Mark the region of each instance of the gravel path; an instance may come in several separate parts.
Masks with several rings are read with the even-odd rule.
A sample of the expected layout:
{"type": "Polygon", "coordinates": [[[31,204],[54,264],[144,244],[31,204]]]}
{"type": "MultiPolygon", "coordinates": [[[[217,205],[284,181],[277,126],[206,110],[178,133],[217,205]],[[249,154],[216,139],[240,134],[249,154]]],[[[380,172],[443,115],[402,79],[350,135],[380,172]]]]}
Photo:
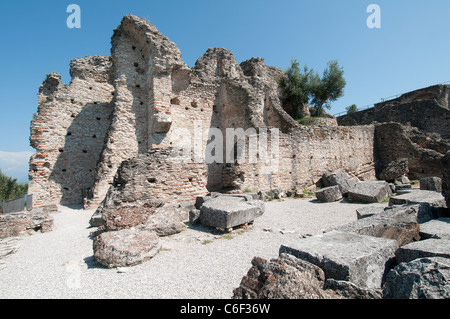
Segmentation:
{"type": "Polygon", "coordinates": [[[92,244],[89,233],[95,229],[88,227],[93,210],[86,211],[60,206],[60,211],[53,214],[55,224],[53,232],[20,237],[19,241],[14,241],[14,253],[3,257],[0,269],[0,298],[116,298],[120,299],[131,298],[184,298],[189,299],[230,298],[234,288],[238,287],[241,280],[251,266],[250,262],[255,255],[268,259],[277,257],[280,245],[310,235],[320,234],[325,230],[356,220],[356,208],[362,204],[336,203],[316,203],[310,200],[290,200],[267,202],[265,214],[254,222],[248,229],[238,229],[229,234],[222,234],[213,232],[200,226],[192,227],[187,223],[185,230],[179,234],[161,239],[163,248],[154,258],[140,265],[123,269],[106,269],[97,264],[93,257],[92,244]]]}

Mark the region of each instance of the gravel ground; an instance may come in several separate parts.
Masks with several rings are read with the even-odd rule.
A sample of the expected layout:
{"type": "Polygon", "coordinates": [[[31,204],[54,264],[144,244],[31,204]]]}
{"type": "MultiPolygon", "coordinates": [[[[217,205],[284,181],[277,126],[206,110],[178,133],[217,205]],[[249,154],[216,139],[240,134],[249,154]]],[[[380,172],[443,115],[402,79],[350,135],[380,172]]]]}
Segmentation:
{"type": "MultiPolygon", "coordinates": [[[[59,212],[53,214],[55,224],[53,232],[20,237],[19,241],[14,241],[14,253],[3,257],[0,269],[0,298],[98,298],[103,299],[112,298],[123,299],[130,298],[217,299],[231,298],[233,289],[239,286],[241,280],[250,267],[252,258],[256,256],[268,259],[277,257],[280,245],[300,239],[304,236],[320,234],[325,230],[356,220],[356,209],[362,205],[341,202],[333,203],[317,203],[308,199],[296,200],[287,200],[266,202],[266,213],[246,229],[237,229],[229,234],[221,234],[200,226],[192,227],[187,223],[185,229],[181,233],[162,239],[162,250],[152,259],[140,265],[123,269],[105,269],[93,259],[92,240],[88,234],[95,229],[89,228],[89,220],[93,212],[61,206],[59,212]]],[[[0,245],[5,246],[9,241],[1,241],[0,245]]]]}

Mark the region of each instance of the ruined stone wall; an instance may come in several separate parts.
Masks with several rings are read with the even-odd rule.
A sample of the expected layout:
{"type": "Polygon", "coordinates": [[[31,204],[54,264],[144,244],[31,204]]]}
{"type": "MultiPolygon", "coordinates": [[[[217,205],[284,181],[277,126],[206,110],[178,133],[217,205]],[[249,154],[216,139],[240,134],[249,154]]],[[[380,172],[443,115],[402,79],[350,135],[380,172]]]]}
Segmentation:
{"type": "Polygon", "coordinates": [[[220,190],[229,187],[237,189],[268,190],[272,187],[285,190],[298,189],[315,184],[325,171],[344,170],[351,175],[366,179],[374,178],[373,126],[345,128],[336,127],[300,126],[282,109],[280,88],[277,81],[285,74],[282,70],[265,65],[263,58],[253,58],[238,64],[233,54],[228,49],[210,48],[191,69],[182,61],[180,52],[176,45],[158,31],[156,27],[137,17],[128,14],[112,36],[111,58],[88,57],[72,64],[72,83],[67,86],[62,85],[57,75],[50,75],[42,85],[38,113],[33,121],[31,141],[37,152],[31,161],[32,175],[30,192],[37,198],[36,205],[65,203],[70,204],[84,202],[86,208],[98,207],[110,189],[119,189],[113,179],[124,161],[128,164],[158,148],[164,153],[171,148],[194,158],[191,165],[183,166],[182,173],[164,166],[149,166],[146,175],[168,173],[164,180],[195,180],[199,174],[205,179],[191,191],[182,184],[175,194],[167,182],[150,183],[146,177],[142,177],[145,183],[136,185],[137,189],[147,189],[150,195],[169,201],[173,199],[192,199],[195,193],[220,190]],[[272,128],[279,129],[279,160],[276,169],[263,163],[244,163],[237,165],[223,161],[229,152],[226,143],[218,144],[214,152],[223,151],[223,160],[205,164],[205,156],[211,155],[210,143],[220,137],[209,135],[216,128],[222,133],[225,141],[227,129],[254,129],[259,133],[272,128]],[[273,173],[273,185],[268,184],[267,173],[273,173]]]}
{"type": "Polygon", "coordinates": [[[109,57],[100,56],[76,59],[71,62],[71,70],[72,82],[67,85],[62,84],[60,75],[56,73],[49,74],[39,89],[39,101],[38,112],[34,117],[31,123],[30,141],[36,152],[30,160],[29,183],[28,193],[33,195],[33,206],[37,207],[53,203],[72,204],[82,203],[83,195],[93,187],[95,172],[95,168],[104,144],[105,137],[111,122],[113,90],[111,79],[111,62],[109,57]]]}
{"type": "Polygon", "coordinates": [[[271,153],[272,145],[270,133],[268,139],[268,154],[271,159],[266,165],[262,159],[255,164],[250,163],[247,143],[244,163],[231,165],[224,170],[224,187],[256,192],[260,190],[280,189],[284,191],[293,190],[299,191],[317,184],[320,180],[324,172],[343,171],[348,172],[350,176],[365,180],[375,179],[374,150],[373,146],[374,134],[374,126],[346,127],[317,127],[297,126],[291,133],[287,134],[280,132],[278,145],[274,148],[278,150],[278,154],[271,153]],[[278,155],[279,159],[273,162],[273,155],[278,155]],[[268,174],[272,175],[272,183],[269,183],[268,174]]]}
{"type": "Polygon", "coordinates": [[[442,177],[444,168],[442,160],[450,146],[450,141],[443,139],[437,134],[432,134],[421,131],[414,127],[397,123],[381,123],[376,125],[376,131],[375,135],[376,141],[376,152],[378,160],[377,173],[379,173],[393,161],[399,159],[404,158],[408,158],[409,173],[409,177],[413,179],[418,179],[424,177],[432,177],[430,176],[442,177]]]}
{"type": "Polygon", "coordinates": [[[397,99],[391,100],[376,104],[374,108],[342,116],[338,118],[339,125],[351,126],[354,125],[366,125],[375,122],[385,123],[390,122],[396,122],[404,124],[409,124],[426,132],[440,134],[442,138],[450,139],[450,109],[449,105],[450,85],[437,85],[404,94],[397,99]]]}

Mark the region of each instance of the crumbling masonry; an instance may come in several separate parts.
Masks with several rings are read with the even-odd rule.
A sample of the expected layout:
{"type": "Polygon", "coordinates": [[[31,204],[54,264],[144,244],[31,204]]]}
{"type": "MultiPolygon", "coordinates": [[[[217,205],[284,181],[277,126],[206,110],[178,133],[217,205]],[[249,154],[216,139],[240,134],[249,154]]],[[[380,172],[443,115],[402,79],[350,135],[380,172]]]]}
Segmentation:
{"type": "MultiPolygon", "coordinates": [[[[163,197],[165,201],[188,201],[212,191],[227,190],[267,191],[272,188],[284,190],[299,190],[314,185],[326,171],[344,171],[363,180],[375,178],[375,125],[339,127],[301,126],[284,111],[278,80],[284,74],[282,70],[265,65],[263,58],[253,58],[239,64],[228,50],[220,48],[208,49],[192,68],[186,65],[177,46],[145,20],[127,14],[113,34],[111,56],[91,56],[73,60],[70,65],[71,83],[64,86],[58,73],[49,73],[39,90],[38,114],[32,119],[30,140],[37,153],[30,160],[29,193],[33,195],[34,207],[52,204],[83,204],[87,208],[95,208],[103,201],[111,185],[121,188],[120,181],[112,182],[123,161],[129,167],[133,167],[134,158],[164,154],[148,165],[143,178],[134,177],[133,193],[147,192],[155,197],[163,197]],[[259,133],[275,128],[279,129],[279,159],[276,166],[267,167],[260,161],[253,163],[211,163],[190,161],[177,163],[167,163],[168,158],[193,156],[189,151],[198,141],[194,141],[194,133],[218,127],[225,134],[227,128],[255,129],[259,133]],[[267,179],[270,172],[272,177],[272,183],[267,179]],[[189,131],[193,136],[180,134],[189,131]]],[[[200,142],[201,149],[205,151],[209,137],[204,135],[200,142]]]]}

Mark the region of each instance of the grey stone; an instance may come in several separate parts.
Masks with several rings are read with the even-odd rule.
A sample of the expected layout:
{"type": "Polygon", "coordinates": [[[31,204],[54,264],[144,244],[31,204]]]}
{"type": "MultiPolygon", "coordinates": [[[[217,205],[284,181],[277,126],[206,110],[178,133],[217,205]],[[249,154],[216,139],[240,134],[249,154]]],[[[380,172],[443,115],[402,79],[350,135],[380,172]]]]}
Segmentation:
{"type": "Polygon", "coordinates": [[[252,261],[252,266],[247,273],[242,279],[239,287],[233,290],[233,299],[340,299],[341,297],[333,291],[323,289],[325,276],[322,270],[318,267],[314,265],[288,254],[281,254],[278,258],[268,261],[259,257],[254,257],[252,261]]]}
{"type": "Polygon", "coordinates": [[[342,198],[342,194],[339,186],[331,186],[319,190],[315,192],[315,195],[318,200],[324,202],[334,202],[339,200],[342,198]]]}
{"type": "Polygon", "coordinates": [[[89,223],[91,227],[98,227],[103,226],[105,225],[105,221],[103,220],[101,211],[97,209],[91,217],[89,223]]]}
{"type": "Polygon", "coordinates": [[[374,203],[380,203],[387,199],[392,193],[388,183],[383,181],[367,181],[365,182],[361,182],[349,190],[349,200],[354,201],[374,203]]]}
{"type": "Polygon", "coordinates": [[[446,239],[427,239],[422,241],[414,242],[399,248],[396,253],[396,259],[397,263],[408,262],[418,258],[431,257],[437,257],[450,258],[450,240],[446,239]]]}
{"type": "Polygon", "coordinates": [[[156,209],[156,212],[150,215],[146,223],[142,228],[148,231],[154,232],[159,236],[167,236],[172,235],[178,233],[182,231],[184,217],[185,211],[178,206],[179,205],[165,205],[162,207],[156,209]]]}
{"type": "Polygon", "coordinates": [[[420,234],[422,239],[427,239],[431,238],[438,239],[450,239],[450,218],[443,218],[445,217],[429,221],[420,225],[420,234]]]}
{"type": "Polygon", "coordinates": [[[372,236],[396,240],[399,246],[401,246],[420,239],[419,230],[419,226],[417,222],[417,218],[419,211],[419,205],[413,206],[406,206],[390,208],[366,218],[335,228],[336,231],[355,233],[361,235],[372,236]]]}
{"type": "Polygon", "coordinates": [[[261,208],[261,204],[253,200],[248,202],[244,201],[236,200],[231,197],[221,196],[220,197],[214,198],[204,203],[201,207],[200,220],[202,225],[212,227],[226,229],[238,226],[246,223],[253,222],[257,217],[261,216],[264,212],[261,208]]]}
{"type": "Polygon", "coordinates": [[[330,278],[325,281],[324,289],[333,291],[339,295],[347,299],[382,299],[383,295],[383,290],[380,288],[370,288],[372,289],[358,287],[358,286],[350,282],[346,281],[337,280],[330,278]]]}
{"type": "Polygon", "coordinates": [[[418,190],[416,191],[410,192],[406,194],[391,197],[389,204],[390,206],[395,205],[415,204],[424,203],[428,203],[436,207],[444,207],[446,206],[444,197],[440,193],[432,191],[422,190],[418,190]]]}
{"type": "Polygon", "coordinates": [[[173,121],[171,117],[165,114],[159,113],[161,114],[155,114],[153,117],[153,133],[166,133],[169,131],[173,121]]]}
{"type": "Polygon", "coordinates": [[[395,186],[395,192],[398,193],[400,191],[407,190],[411,190],[412,188],[413,187],[409,184],[399,184],[395,186]]]}
{"type": "Polygon", "coordinates": [[[281,246],[279,252],[282,253],[288,253],[318,266],[323,269],[327,279],[332,278],[336,280],[340,280],[349,281],[362,288],[380,288],[382,285],[385,271],[393,267],[393,261],[398,244],[395,240],[373,237],[337,231],[333,231],[317,236],[301,239],[291,244],[281,246]]]}
{"type": "Polygon", "coordinates": [[[322,183],[323,183],[325,187],[335,186],[339,186],[341,192],[343,196],[347,196],[350,189],[356,185],[360,181],[356,178],[350,178],[348,174],[345,172],[339,172],[335,173],[325,173],[322,177],[322,183]]]}
{"type": "Polygon", "coordinates": [[[425,222],[433,218],[446,217],[448,214],[445,198],[440,193],[432,191],[421,190],[417,190],[408,193],[391,197],[389,202],[389,206],[397,205],[401,205],[422,204],[421,208],[422,212],[419,217],[419,223],[425,222]],[[421,218],[426,216],[428,218],[421,218]]]}
{"type": "Polygon", "coordinates": [[[388,181],[392,181],[404,175],[408,174],[409,170],[408,165],[409,167],[409,163],[407,158],[402,158],[404,159],[398,159],[393,161],[389,163],[385,169],[381,172],[379,178],[382,180],[388,181]]]}
{"type": "Polygon", "coordinates": [[[104,266],[111,268],[133,266],[141,263],[154,257],[159,251],[161,247],[158,236],[153,233],[145,231],[138,231],[134,229],[125,229],[117,231],[105,232],[94,238],[93,244],[94,256],[97,261],[104,266]]]}
{"type": "Polygon", "coordinates": [[[370,205],[359,208],[356,211],[358,220],[361,219],[369,217],[383,212],[385,207],[383,206],[377,206],[376,204],[374,205],[370,205]]]}
{"type": "Polygon", "coordinates": [[[191,210],[189,213],[189,222],[191,225],[195,225],[200,223],[200,210],[198,209],[194,209],[196,210],[191,210]]]}
{"type": "Polygon", "coordinates": [[[438,177],[427,177],[425,178],[421,178],[420,181],[420,189],[422,190],[426,190],[433,191],[441,193],[442,191],[442,179],[438,177]]]}
{"type": "Polygon", "coordinates": [[[206,195],[204,196],[200,196],[196,197],[195,207],[196,209],[200,209],[204,202],[206,202],[208,200],[212,199],[212,196],[210,195],[206,195]]]}
{"type": "Polygon", "coordinates": [[[410,262],[400,264],[390,271],[386,277],[386,281],[383,296],[386,299],[446,299],[450,298],[450,259],[435,257],[427,257],[414,260],[410,262]]]}
{"type": "Polygon", "coordinates": [[[397,185],[406,184],[410,184],[410,181],[408,177],[404,175],[400,177],[395,179],[394,184],[397,185]]]}

